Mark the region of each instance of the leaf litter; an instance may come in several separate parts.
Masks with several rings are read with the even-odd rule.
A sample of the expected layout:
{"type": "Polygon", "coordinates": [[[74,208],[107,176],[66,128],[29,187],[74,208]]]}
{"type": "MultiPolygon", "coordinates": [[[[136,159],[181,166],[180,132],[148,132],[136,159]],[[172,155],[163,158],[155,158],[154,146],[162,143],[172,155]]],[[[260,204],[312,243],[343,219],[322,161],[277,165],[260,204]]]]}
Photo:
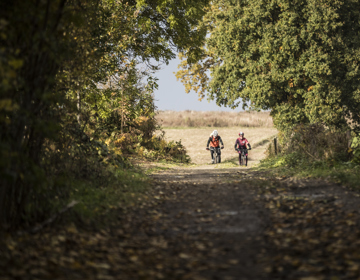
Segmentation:
{"type": "MultiPolygon", "coordinates": [[[[155,176],[157,187],[147,193],[148,199],[143,199],[137,205],[110,210],[115,213],[104,228],[78,223],[54,225],[34,234],[8,236],[4,238],[0,253],[0,279],[169,279],[299,279],[303,280],[324,279],[359,279],[360,261],[359,198],[351,192],[334,185],[326,185],[310,181],[298,185],[282,178],[271,178],[250,170],[246,179],[229,170],[217,171],[219,176],[209,178],[203,170],[199,172],[187,170],[186,181],[169,182],[166,173],[155,176]]],[[[172,172],[182,177],[181,169],[172,172]]]]}

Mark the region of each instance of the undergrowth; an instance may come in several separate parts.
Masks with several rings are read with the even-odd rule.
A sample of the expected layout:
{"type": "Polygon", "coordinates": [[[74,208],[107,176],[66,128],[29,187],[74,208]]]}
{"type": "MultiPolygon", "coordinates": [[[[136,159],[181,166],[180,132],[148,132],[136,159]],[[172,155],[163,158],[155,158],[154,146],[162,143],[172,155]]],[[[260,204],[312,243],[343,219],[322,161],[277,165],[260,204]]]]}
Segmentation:
{"type": "Polygon", "coordinates": [[[350,162],[335,162],[331,163],[324,161],[309,161],[305,159],[300,159],[299,155],[291,154],[286,155],[280,155],[276,157],[264,159],[258,167],[259,170],[264,169],[270,171],[272,175],[288,177],[309,178],[319,178],[327,180],[354,188],[360,189],[360,165],[350,162]]]}
{"type": "MultiPolygon", "coordinates": [[[[111,135],[103,134],[94,139],[92,133],[85,133],[76,122],[68,124],[67,133],[59,134],[57,141],[47,141],[44,146],[43,169],[45,174],[39,177],[37,188],[34,188],[30,194],[32,199],[27,203],[23,213],[21,226],[16,229],[26,230],[43,223],[63,209],[73,200],[79,203],[64,215],[64,221],[70,220],[76,222],[90,221],[96,224],[111,213],[117,212],[112,210],[120,207],[124,207],[137,201],[141,196],[151,185],[151,181],[146,171],[137,167],[134,163],[138,161],[153,162],[163,162],[168,164],[189,163],[190,159],[180,141],[178,142],[164,140],[164,134],[154,137],[155,125],[151,127],[150,131],[144,130],[133,130],[122,134],[118,132],[111,135]]],[[[13,230],[8,226],[7,230],[13,230]]]]}
{"type": "Polygon", "coordinates": [[[260,162],[259,170],[266,169],[276,176],[289,176],[303,178],[321,178],[353,188],[360,189],[360,174],[358,137],[353,131],[352,135],[348,132],[339,130],[331,131],[319,125],[310,125],[306,126],[302,125],[297,127],[287,134],[280,135],[281,144],[282,146],[281,153],[275,156],[269,146],[267,158],[260,162]]]}
{"type": "MultiPolygon", "coordinates": [[[[141,170],[132,169],[126,170],[113,170],[107,180],[101,184],[97,181],[93,181],[86,179],[74,181],[69,196],[69,202],[74,200],[79,202],[74,208],[74,212],[76,219],[75,221],[79,220],[88,224],[90,223],[98,225],[103,223],[107,220],[112,218],[114,213],[117,213],[114,210],[136,204],[141,198],[151,185],[151,181],[141,170]]],[[[75,220],[70,218],[70,220],[75,220]]]]}
{"type": "MultiPolygon", "coordinates": [[[[145,137],[141,134],[127,134],[119,135],[115,141],[108,139],[104,141],[89,141],[87,150],[72,154],[71,158],[78,156],[72,163],[69,158],[65,158],[63,164],[64,175],[58,174],[52,178],[54,185],[53,191],[50,195],[54,196],[54,202],[48,212],[56,212],[69,202],[74,201],[79,202],[72,211],[76,220],[70,218],[70,220],[100,224],[111,217],[113,210],[136,203],[152,184],[145,169],[134,166],[134,162],[141,160],[147,162],[162,162],[166,164],[189,163],[190,159],[181,142],[166,142],[162,137],[145,137]]],[[[35,205],[39,207],[40,213],[45,213],[40,203],[35,205]]],[[[41,218],[37,217],[37,221],[45,219],[46,215],[41,218]]]]}
{"type": "Polygon", "coordinates": [[[143,173],[135,170],[115,170],[103,185],[99,185],[95,182],[91,182],[88,180],[79,180],[74,182],[74,187],[71,192],[69,199],[72,200],[80,201],[77,207],[78,212],[85,217],[88,217],[97,212],[101,212],[101,209],[109,209],[133,202],[132,198],[137,193],[143,192],[150,181],[143,173]]]}

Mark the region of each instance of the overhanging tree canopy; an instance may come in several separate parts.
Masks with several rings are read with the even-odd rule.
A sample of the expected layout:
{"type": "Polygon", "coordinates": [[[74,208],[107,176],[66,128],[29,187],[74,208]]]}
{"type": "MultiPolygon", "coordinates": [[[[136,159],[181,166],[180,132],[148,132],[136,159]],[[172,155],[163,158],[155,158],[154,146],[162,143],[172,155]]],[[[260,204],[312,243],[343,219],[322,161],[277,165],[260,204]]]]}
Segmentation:
{"type": "MultiPolygon", "coordinates": [[[[187,50],[190,57],[196,57],[206,35],[205,29],[195,27],[204,14],[203,6],[210,0],[187,0],[183,1],[165,0],[86,0],[82,1],[64,0],[0,1],[0,179],[0,224],[18,224],[27,214],[37,212],[38,201],[50,201],[51,185],[46,179],[46,167],[50,166],[45,158],[48,154],[64,153],[79,136],[72,131],[85,132],[85,123],[81,129],[72,127],[77,125],[75,115],[81,112],[94,122],[95,130],[106,123],[111,130],[116,126],[114,112],[119,100],[124,103],[125,98],[119,97],[119,87],[116,91],[106,90],[100,91],[97,85],[122,74],[131,72],[126,82],[129,88],[127,101],[133,116],[154,110],[150,93],[155,84],[153,79],[148,79],[148,86],[139,85],[139,80],[142,76],[135,72],[137,62],[146,62],[153,69],[151,62],[167,62],[174,57],[176,51],[187,50]],[[66,143],[60,141],[63,134],[72,140],[66,143]]],[[[78,150],[84,145],[79,141],[78,150]]]]}
{"type": "Polygon", "coordinates": [[[194,63],[184,60],[177,75],[189,90],[193,89],[203,95],[206,89],[210,97],[216,100],[218,104],[233,107],[238,106],[238,100],[251,101],[251,106],[258,109],[271,109],[271,113],[278,128],[284,129],[298,123],[318,122],[330,126],[343,126],[349,119],[360,125],[360,75],[359,70],[360,60],[360,4],[358,0],[343,1],[323,0],[268,0],[242,1],[224,0],[212,4],[202,24],[208,28],[210,34],[201,59],[194,63]],[[210,72],[210,78],[206,75],[210,72]]]}

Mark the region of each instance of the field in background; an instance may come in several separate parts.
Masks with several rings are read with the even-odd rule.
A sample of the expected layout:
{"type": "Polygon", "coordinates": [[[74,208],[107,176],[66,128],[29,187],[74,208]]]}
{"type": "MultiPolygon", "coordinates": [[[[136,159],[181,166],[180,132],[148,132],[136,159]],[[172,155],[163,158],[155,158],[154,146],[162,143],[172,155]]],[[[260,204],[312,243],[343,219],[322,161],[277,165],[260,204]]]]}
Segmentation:
{"type": "MultiPolygon", "coordinates": [[[[234,145],[240,129],[245,132],[245,137],[248,139],[253,148],[249,153],[249,164],[250,166],[258,162],[265,157],[265,151],[269,142],[263,141],[276,135],[278,131],[274,128],[268,127],[245,128],[240,126],[235,127],[218,128],[218,131],[224,142],[225,148],[222,152],[222,161],[230,160],[237,156],[237,154],[234,150],[234,145]]],[[[213,129],[214,128],[186,128],[178,129],[164,128],[165,134],[165,139],[170,140],[178,141],[181,139],[182,144],[186,147],[188,154],[191,158],[193,163],[202,164],[210,163],[211,159],[209,151],[205,150],[208,138],[213,129]]]]}
{"type": "Polygon", "coordinates": [[[216,128],[221,127],[265,127],[269,128],[273,127],[273,122],[269,112],[257,112],[251,111],[237,112],[195,111],[188,110],[184,111],[158,111],[157,119],[159,124],[164,128],[169,127],[212,127],[216,128]]]}

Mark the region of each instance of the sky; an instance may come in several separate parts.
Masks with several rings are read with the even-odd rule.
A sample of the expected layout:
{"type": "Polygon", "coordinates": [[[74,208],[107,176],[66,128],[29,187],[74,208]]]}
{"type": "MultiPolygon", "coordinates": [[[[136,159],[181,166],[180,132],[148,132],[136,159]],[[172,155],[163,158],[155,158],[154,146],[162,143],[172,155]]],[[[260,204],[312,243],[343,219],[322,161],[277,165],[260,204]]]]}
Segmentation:
{"type": "MultiPolygon", "coordinates": [[[[199,102],[197,93],[191,91],[188,95],[185,91],[185,88],[181,82],[176,80],[174,72],[178,71],[177,67],[180,62],[181,61],[177,58],[170,61],[169,65],[162,65],[162,69],[154,75],[159,79],[158,82],[159,88],[155,92],[155,104],[158,108],[158,110],[168,110],[181,111],[185,110],[206,111],[233,111],[229,108],[225,107],[220,107],[216,105],[215,101],[211,101],[209,102],[206,98],[199,102]]],[[[241,107],[237,108],[234,111],[242,111],[241,107]]]]}

